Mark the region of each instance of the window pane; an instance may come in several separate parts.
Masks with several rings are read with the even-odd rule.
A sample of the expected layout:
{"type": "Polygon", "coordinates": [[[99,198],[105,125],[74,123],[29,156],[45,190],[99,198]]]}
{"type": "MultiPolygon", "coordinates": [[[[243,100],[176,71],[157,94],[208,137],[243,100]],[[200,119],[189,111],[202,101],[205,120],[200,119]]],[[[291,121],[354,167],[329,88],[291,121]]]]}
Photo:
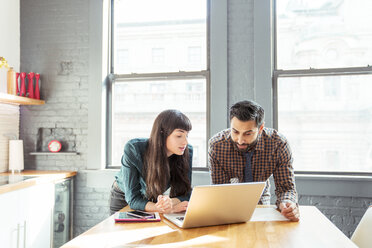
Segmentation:
{"type": "Polygon", "coordinates": [[[372,172],[372,99],[371,95],[372,89],[372,75],[355,75],[351,76],[333,76],[286,78],[278,78],[278,128],[289,140],[294,156],[294,170],[309,171],[330,171],[353,172],[372,172]]]}
{"type": "Polygon", "coordinates": [[[277,65],[278,69],[294,69],[327,68],[365,66],[372,64],[372,30],[371,26],[372,20],[372,1],[366,0],[277,0],[277,65]]]}
{"type": "Polygon", "coordinates": [[[115,166],[120,166],[120,161],[125,143],[130,139],[140,137],[148,138],[150,134],[154,119],[162,111],[168,109],[177,109],[181,111],[189,117],[192,123],[193,128],[189,134],[189,143],[194,147],[193,163],[193,167],[206,167],[206,79],[188,79],[186,80],[172,80],[117,82],[114,84],[113,95],[112,155],[112,164],[115,166]]]}
{"type": "Polygon", "coordinates": [[[205,70],[206,68],[206,43],[207,19],[206,0],[115,0],[114,5],[114,66],[116,74],[135,73],[167,72],[205,70]],[[126,57],[129,61],[125,65],[121,61],[122,56],[119,52],[124,50],[129,52],[126,57]],[[190,51],[190,48],[200,48],[197,50],[190,51]]]}

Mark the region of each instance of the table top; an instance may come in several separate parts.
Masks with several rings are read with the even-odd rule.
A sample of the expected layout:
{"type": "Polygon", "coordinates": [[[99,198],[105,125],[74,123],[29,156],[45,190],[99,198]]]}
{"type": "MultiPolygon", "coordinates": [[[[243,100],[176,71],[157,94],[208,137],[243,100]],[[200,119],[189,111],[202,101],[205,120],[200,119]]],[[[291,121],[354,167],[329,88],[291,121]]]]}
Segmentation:
{"type": "MultiPolygon", "coordinates": [[[[181,229],[174,225],[163,217],[161,222],[136,223],[114,223],[114,216],[109,217],[89,230],[62,246],[64,248],[87,247],[140,247],[144,246],[159,247],[283,247],[287,248],[292,247],[318,247],[358,247],[348,238],[314,206],[300,206],[301,218],[299,222],[279,221],[251,221],[243,223],[186,229],[181,229]]],[[[121,211],[126,211],[130,208],[125,208],[121,211]]]]}

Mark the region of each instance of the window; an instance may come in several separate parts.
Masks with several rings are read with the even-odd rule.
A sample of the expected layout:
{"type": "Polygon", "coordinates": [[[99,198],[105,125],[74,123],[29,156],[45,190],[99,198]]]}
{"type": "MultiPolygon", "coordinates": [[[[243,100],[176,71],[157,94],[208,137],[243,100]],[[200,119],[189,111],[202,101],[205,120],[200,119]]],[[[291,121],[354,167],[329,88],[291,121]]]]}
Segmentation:
{"type": "Polygon", "coordinates": [[[201,47],[188,47],[188,62],[191,64],[196,64],[196,65],[200,63],[201,59],[201,47]]]}
{"type": "Polygon", "coordinates": [[[117,64],[122,65],[128,65],[129,63],[129,51],[126,49],[121,49],[117,51],[117,64]]]}
{"type": "Polygon", "coordinates": [[[371,157],[372,143],[372,66],[372,35],[372,30],[369,25],[372,21],[370,13],[372,2],[367,0],[282,0],[276,2],[275,21],[276,31],[274,83],[275,115],[274,121],[279,131],[285,135],[290,142],[294,158],[294,167],[298,171],[336,172],[340,173],[361,172],[372,172],[372,161],[371,157]]]}
{"type": "Polygon", "coordinates": [[[152,51],[152,60],[153,64],[160,64],[164,63],[164,49],[162,48],[153,48],[152,51]]]}
{"type": "Polygon", "coordinates": [[[189,142],[194,148],[193,167],[206,167],[207,121],[207,89],[209,77],[207,42],[208,21],[207,16],[207,0],[112,0],[112,60],[111,71],[112,77],[109,88],[109,116],[107,164],[112,168],[119,167],[125,143],[132,138],[141,137],[149,137],[154,119],[162,111],[166,109],[178,109],[184,113],[190,118],[193,128],[189,135],[189,142]]]}

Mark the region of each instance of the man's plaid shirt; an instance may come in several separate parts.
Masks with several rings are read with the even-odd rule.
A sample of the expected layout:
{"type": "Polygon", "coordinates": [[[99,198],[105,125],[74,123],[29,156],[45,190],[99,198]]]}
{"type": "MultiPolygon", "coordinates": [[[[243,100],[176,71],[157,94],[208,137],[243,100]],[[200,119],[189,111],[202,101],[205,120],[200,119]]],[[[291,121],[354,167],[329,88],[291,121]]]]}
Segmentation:
{"type": "MultiPolygon", "coordinates": [[[[262,134],[260,134],[252,158],[252,167],[253,181],[266,181],[266,186],[263,194],[260,200],[259,204],[270,204],[270,186],[268,178],[273,174],[275,185],[275,191],[277,198],[276,204],[279,205],[281,201],[289,200],[297,204],[297,191],[296,193],[294,174],[292,164],[293,160],[291,150],[286,138],[273,129],[269,128],[264,128],[262,134]]],[[[227,129],[218,133],[209,140],[208,159],[208,164],[211,174],[213,184],[219,184],[230,183],[230,179],[234,178],[238,178],[240,183],[244,181],[244,169],[246,162],[246,157],[244,152],[240,152],[234,145],[231,138],[231,129],[227,129]]]]}

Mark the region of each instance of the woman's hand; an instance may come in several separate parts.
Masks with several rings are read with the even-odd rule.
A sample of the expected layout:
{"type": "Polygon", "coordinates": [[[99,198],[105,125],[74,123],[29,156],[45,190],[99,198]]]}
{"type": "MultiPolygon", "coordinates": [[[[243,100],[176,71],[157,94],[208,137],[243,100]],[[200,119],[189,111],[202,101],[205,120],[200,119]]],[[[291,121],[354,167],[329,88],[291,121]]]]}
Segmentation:
{"type": "Polygon", "coordinates": [[[155,204],[156,210],[157,212],[164,213],[176,213],[186,211],[188,205],[188,201],[179,202],[181,201],[177,198],[169,198],[169,196],[165,195],[159,195],[157,199],[157,203],[155,204]]]}
{"type": "Polygon", "coordinates": [[[188,201],[183,201],[173,206],[172,212],[175,213],[186,211],[188,205],[188,201]]]}
{"type": "Polygon", "coordinates": [[[173,204],[171,198],[168,197],[170,196],[164,195],[159,195],[157,199],[157,203],[155,205],[156,209],[157,207],[158,212],[163,213],[170,213],[172,212],[173,204]]]}

